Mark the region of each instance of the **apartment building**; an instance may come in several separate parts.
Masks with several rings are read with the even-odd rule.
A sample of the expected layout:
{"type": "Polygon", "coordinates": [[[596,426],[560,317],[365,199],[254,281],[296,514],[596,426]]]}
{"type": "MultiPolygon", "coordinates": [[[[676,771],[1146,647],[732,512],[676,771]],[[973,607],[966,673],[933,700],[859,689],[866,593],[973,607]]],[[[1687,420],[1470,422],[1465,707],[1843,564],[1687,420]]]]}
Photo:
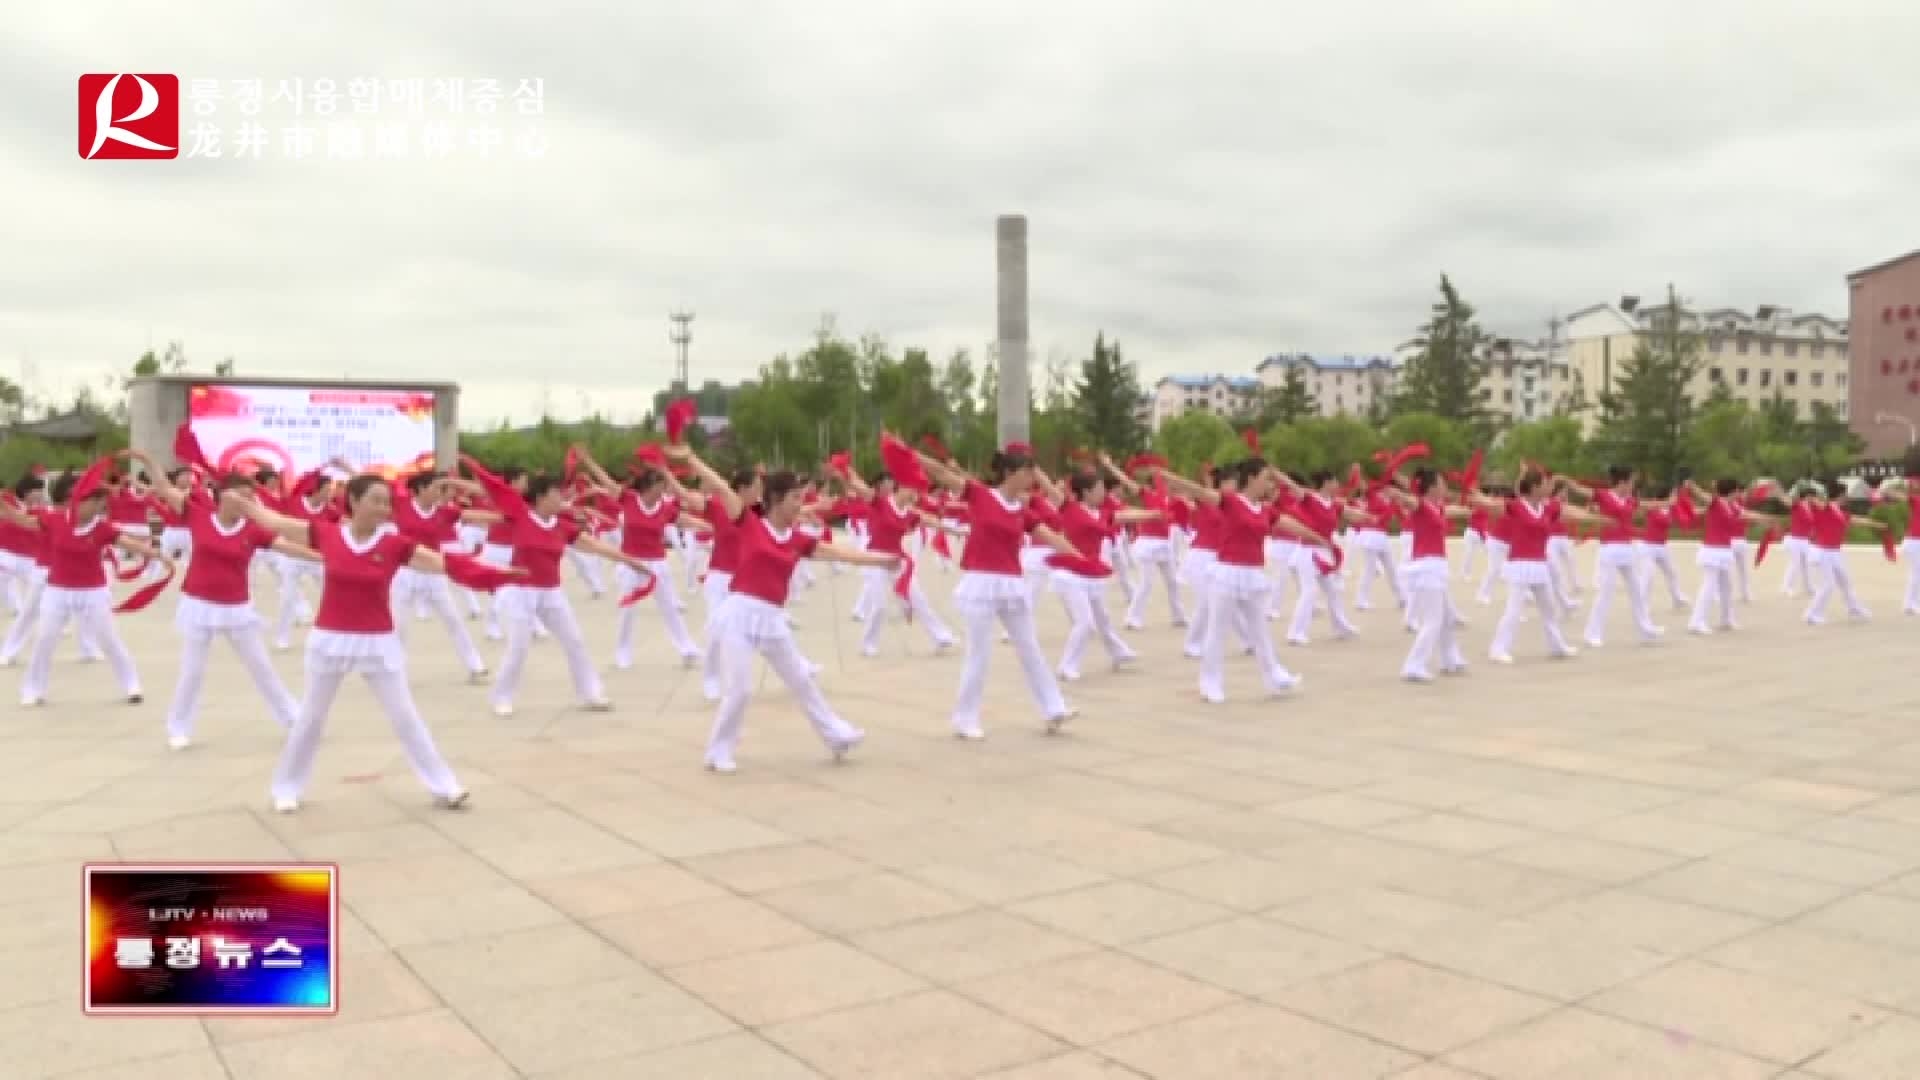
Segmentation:
{"type": "Polygon", "coordinates": [[[1256,374],[1264,387],[1274,389],[1284,385],[1290,370],[1300,371],[1317,404],[1320,416],[1365,415],[1376,403],[1385,404],[1395,390],[1399,364],[1392,355],[1316,354],[1301,352],[1270,354],[1257,365],[1256,374]]]}
{"type": "Polygon", "coordinates": [[[1484,375],[1481,394],[1488,410],[1517,424],[1543,419],[1571,409],[1584,398],[1585,388],[1569,360],[1567,344],[1556,321],[1551,335],[1545,340],[1529,341],[1501,338],[1490,342],[1483,351],[1484,375]]]}
{"type": "Polygon", "coordinates": [[[1176,375],[1163,377],[1154,385],[1147,422],[1151,430],[1157,431],[1166,420],[1194,410],[1206,411],[1230,420],[1254,413],[1258,410],[1262,386],[1261,379],[1250,376],[1215,375],[1176,375]]]}
{"type": "MultiPolygon", "coordinates": [[[[1848,323],[1817,313],[1798,314],[1777,305],[1762,305],[1751,313],[1729,308],[1678,310],[1679,328],[1702,338],[1702,367],[1688,391],[1698,401],[1711,395],[1717,383],[1725,386],[1735,399],[1757,406],[1778,396],[1792,402],[1804,417],[1816,402],[1829,404],[1844,418],[1849,414],[1848,323]]],[[[1624,297],[1617,303],[1592,305],[1567,315],[1563,329],[1570,382],[1595,406],[1604,390],[1617,386],[1625,362],[1639,345],[1666,324],[1668,305],[1641,305],[1636,297],[1624,297]]],[[[1598,409],[1590,408],[1581,414],[1589,431],[1598,424],[1598,409]]]]}
{"type": "Polygon", "coordinates": [[[1848,389],[1849,418],[1854,431],[1867,441],[1869,456],[1894,457],[1905,453],[1920,440],[1920,250],[1848,274],[1851,335],[1848,365],[1852,377],[1848,389]]]}

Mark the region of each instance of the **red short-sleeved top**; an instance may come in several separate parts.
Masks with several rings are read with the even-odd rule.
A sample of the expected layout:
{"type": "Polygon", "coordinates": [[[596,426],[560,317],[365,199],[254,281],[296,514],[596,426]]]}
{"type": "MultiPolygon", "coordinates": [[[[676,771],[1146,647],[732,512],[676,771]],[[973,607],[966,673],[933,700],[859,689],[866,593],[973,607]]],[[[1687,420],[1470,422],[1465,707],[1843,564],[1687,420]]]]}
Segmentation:
{"type": "MultiPolygon", "coordinates": [[[[1802,539],[1809,538],[1812,533],[1815,514],[1815,509],[1810,501],[1803,499],[1792,504],[1789,515],[1789,536],[1802,539]]],[[[1910,527],[1914,522],[1910,520],[1910,527]]]]}
{"type": "Polygon", "coordinates": [[[1635,537],[1634,521],[1638,508],[1638,499],[1630,495],[1624,496],[1610,490],[1595,492],[1594,503],[1595,510],[1609,520],[1598,538],[1602,544],[1620,544],[1631,543],[1635,537]]]}
{"type": "Polygon", "coordinates": [[[712,527],[713,539],[709,562],[709,572],[734,573],[737,567],[738,561],[739,530],[746,514],[753,512],[750,508],[743,510],[740,516],[729,518],[722,503],[709,503],[709,517],[712,527]]]}
{"type": "Polygon", "coordinates": [[[182,586],[182,594],[213,604],[232,605],[244,604],[250,600],[249,575],[252,557],[258,551],[270,548],[277,538],[276,532],[245,518],[239,519],[231,529],[220,526],[212,507],[188,502],[184,514],[194,544],[182,586]]]}
{"type": "Polygon", "coordinates": [[[1668,543],[1672,521],[1672,516],[1669,510],[1657,507],[1646,511],[1642,532],[1642,538],[1645,543],[1663,545],[1668,543]]]}
{"type": "Polygon", "coordinates": [[[901,511],[890,496],[876,494],[871,501],[867,513],[868,551],[883,554],[903,554],[902,542],[918,520],[911,510],[901,511]]]}
{"type": "Polygon", "coordinates": [[[1255,505],[1236,491],[1222,494],[1218,508],[1218,561],[1223,564],[1246,567],[1260,567],[1265,565],[1265,544],[1271,525],[1267,510],[1255,505]]]}
{"type": "Polygon", "coordinates": [[[618,507],[623,552],[641,559],[656,560],[666,558],[665,530],[677,521],[680,513],[680,503],[676,498],[666,496],[656,499],[650,508],[634,491],[628,490],[622,494],[618,507]]]}
{"type": "Polygon", "coordinates": [[[1851,523],[1851,516],[1843,504],[1831,502],[1816,510],[1811,541],[1814,546],[1831,551],[1839,551],[1843,545],[1851,523]]]}
{"type": "Polygon", "coordinates": [[[511,545],[513,549],[511,565],[526,570],[526,577],[515,583],[534,588],[558,588],[562,584],[560,566],[567,549],[582,532],[582,527],[570,516],[563,513],[552,518],[542,520],[530,511],[515,516],[511,545]]]}
{"type": "Polygon", "coordinates": [[[1448,527],[1448,522],[1444,507],[1430,499],[1422,497],[1411,511],[1406,512],[1405,519],[1412,538],[1411,558],[1415,560],[1430,558],[1445,558],[1448,527]]]}
{"type": "Polygon", "coordinates": [[[1020,553],[1024,537],[1041,523],[1031,514],[1030,503],[1009,502],[995,489],[969,479],[963,494],[971,529],[961,558],[962,571],[1013,576],[1021,576],[1020,553]]]}
{"type": "Polygon", "coordinates": [[[321,597],[313,625],[316,630],[345,633],[376,634],[394,632],[391,604],[391,582],[398,571],[406,566],[418,546],[390,524],[381,527],[365,542],[354,541],[345,523],[317,521],[308,524],[308,545],[322,556],[323,574],[321,597]]]}
{"type": "Polygon", "coordinates": [[[446,502],[430,507],[421,507],[410,495],[395,495],[393,510],[393,522],[403,534],[420,546],[435,550],[457,541],[462,508],[456,503],[446,502]]]}
{"type": "Polygon", "coordinates": [[[105,588],[107,584],[102,554],[123,534],[103,513],[77,528],[68,510],[43,506],[33,511],[43,534],[49,588],[84,589],[105,588]]]}
{"type": "Polygon", "coordinates": [[[1294,518],[1324,539],[1331,540],[1339,527],[1340,515],[1338,504],[1318,492],[1308,492],[1298,499],[1291,512],[1294,518]]]}
{"type": "Polygon", "coordinates": [[[1555,522],[1559,520],[1559,506],[1551,501],[1545,502],[1537,510],[1520,497],[1508,498],[1504,518],[1508,525],[1510,549],[1509,560],[1517,562],[1540,562],[1546,559],[1547,542],[1555,522]]]}
{"type": "Polygon", "coordinates": [[[795,529],[777,530],[756,513],[748,512],[738,525],[738,562],[729,586],[730,592],[752,597],[777,607],[785,606],[795,566],[799,559],[811,555],[819,543],[818,538],[795,529]]]}
{"type": "Polygon", "coordinates": [[[1745,518],[1743,512],[1730,500],[1715,496],[1706,510],[1702,541],[1703,546],[1713,548],[1728,548],[1734,536],[1743,535],[1745,530],[1745,518]]]}
{"type": "Polygon", "coordinates": [[[1112,535],[1112,530],[1104,519],[1104,515],[1095,513],[1080,502],[1070,500],[1061,507],[1058,514],[1059,526],[1065,538],[1084,558],[1098,559],[1104,542],[1112,535]]]}

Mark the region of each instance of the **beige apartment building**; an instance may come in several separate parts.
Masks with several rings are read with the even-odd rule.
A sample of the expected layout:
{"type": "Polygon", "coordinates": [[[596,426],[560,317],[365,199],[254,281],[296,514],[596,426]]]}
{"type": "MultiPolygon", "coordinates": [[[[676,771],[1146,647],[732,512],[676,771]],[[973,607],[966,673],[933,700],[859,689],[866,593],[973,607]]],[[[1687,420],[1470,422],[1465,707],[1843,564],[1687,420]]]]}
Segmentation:
{"type": "Polygon", "coordinates": [[[1383,355],[1348,354],[1315,354],[1303,352],[1288,352],[1269,355],[1256,366],[1256,375],[1266,389],[1277,389],[1285,384],[1289,370],[1300,370],[1322,416],[1350,415],[1365,416],[1376,403],[1384,405],[1396,389],[1399,364],[1394,357],[1383,355]]]}
{"type": "Polygon", "coordinates": [[[1848,274],[1850,313],[1851,424],[1855,432],[1867,441],[1869,455],[1882,458],[1903,455],[1920,442],[1920,251],[1915,251],[1848,274]]]}
{"type": "MultiPolygon", "coordinates": [[[[1697,401],[1710,396],[1716,383],[1724,384],[1735,399],[1757,406],[1778,396],[1794,403],[1802,417],[1810,414],[1813,403],[1822,402],[1834,407],[1842,419],[1848,416],[1848,322],[1815,313],[1797,314],[1778,306],[1761,306],[1751,313],[1728,308],[1697,310],[1682,308],[1679,317],[1682,330],[1701,335],[1704,364],[1689,391],[1697,401]]],[[[1594,305],[1568,314],[1563,327],[1569,384],[1593,407],[1604,389],[1617,385],[1624,361],[1657,329],[1667,312],[1667,305],[1642,306],[1632,297],[1623,297],[1620,303],[1594,305]]],[[[1598,424],[1598,409],[1591,407],[1580,413],[1589,431],[1598,424]]]]}

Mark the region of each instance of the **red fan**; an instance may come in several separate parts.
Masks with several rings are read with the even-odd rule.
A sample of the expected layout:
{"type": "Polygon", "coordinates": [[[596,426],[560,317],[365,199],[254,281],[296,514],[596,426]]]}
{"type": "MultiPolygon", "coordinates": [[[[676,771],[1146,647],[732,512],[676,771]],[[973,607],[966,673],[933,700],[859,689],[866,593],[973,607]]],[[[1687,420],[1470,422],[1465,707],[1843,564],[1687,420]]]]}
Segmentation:
{"type": "Polygon", "coordinates": [[[1068,555],[1057,553],[1046,557],[1046,565],[1081,577],[1102,579],[1112,576],[1112,568],[1100,560],[1080,555],[1068,555]]]}
{"type": "Polygon", "coordinates": [[[1033,450],[1031,444],[1021,441],[1013,441],[1006,444],[1003,451],[1007,454],[1028,457],[1033,457],[1033,450]]]}
{"type": "Polygon", "coordinates": [[[1417,442],[1401,448],[1382,458],[1379,453],[1375,455],[1375,459],[1383,462],[1383,477],[1391,477],[1397,474],[1408,462],[1427,457],[1431,452],[1427,444],[1417,442]]]}
{"type": "Polygon", "coordinates": [[[1247,448],[1252,455],[1257,456],[1261,455],[1261,440],[1258,431],[1252,428],[1247,428],[1240,433],[1247,448]]]}
{"type": "Polygon", "coordinates": [[[77,504],[100,490],[112,465],[113,458],[109,456],[100,458],[89,465],[74,484],[69,497],[69,505],[77,504]]]}
{"type": "Polygon", "coordinates": [[[934,433],[926,433],[920,439],[920,446],[931,456],[943,462],[952,460],[953,456],[949,450],[934,433]]]}
{"type": "Polygon", "coordinates": [[[682,398],[670,404],[664,412],[663,423],[669,442],[676,444],[682,443],[685,432],[690,427],[697,415],[697,404],[693,398],[682,398]]]}
{"type": "Polygon", "coordinates": [[[1345,493],[1349,498],[1364,490],[1365,486],[1365,479],[1363,471],[1358,463],[1354,463],[1350,468],[1345,487],[1345,493]]]}
{"type": "Polygon", "coordinates": [[[1883,553],[1889,562],[1897,562],[1897,554],[1895,538],[1892,529],[1881,529],[1880,536],[1883,553]]]}
{"type": "Polygon", "coordinates": [[[574,488],[578,482],[583,482],[577,475],[579,466],[580,454],[577,447],[569,446],[564,457],[562,486],[570,490],[574,488]]]}
{"type": "Polygon", "coordinates": [[[474,478],[484,489],[498,511],[507,518],[517,518],[525,515],[529,509],[523,496],[509,484],[488,470],[469,455],[462,453],[460,458],[474,478]]]}
{"type": "Polygon", "coordinates": [[[1129,475],[1144,470],[1169,467],[1166,458],[1156,454],[1144,453],[1135,455],[1128,460],[1125,465],[1125,470],[1129,475]]]}
{"type": "Polygon", "coordinates": [[[664,450],[658,443],[647,443],[636,447],[633,453],[634,460],[655,468],[667,468],[668,462],[664,450]]]}
{"type": "Polygon", "coordinates": [[[828,466],[830,471],[837,475],[844,477],[850,474],[852,469],[852,454],[847,451],[837,451],[828,458],[828,466]]]}
{"type": "Polygon", "coordinates": [[[1484,448],[1475,448],[1467,464],[1460,477],[1460,486],[1463,491],[1471,491],[1477,489],[1478,481],[1484,462],[1484,448]]]}
{"type": "Polygon", "coordinates": [[[637,586],[622,596],[619,601],[619,607],[630,607],[652,594],[655,590],[658,583],[658,576],[649,571],[640,571],[644,575],[637,586]]]}
{"type": "Polygon", "coordinates": [[[880,451],[883,464],[889,474],[899,486],[913,490],[924,491],[929,489],[930,483],[917,454],[911,448],[892,435],[883,434],[880,439],[880,451]]]}
{"type": "Polygon", "coordinates": [[[173,444],[173,454],[176,460],[183,465],[210,472],[213,470],[189,424],[184,422],[176,428],[173,444]]]}

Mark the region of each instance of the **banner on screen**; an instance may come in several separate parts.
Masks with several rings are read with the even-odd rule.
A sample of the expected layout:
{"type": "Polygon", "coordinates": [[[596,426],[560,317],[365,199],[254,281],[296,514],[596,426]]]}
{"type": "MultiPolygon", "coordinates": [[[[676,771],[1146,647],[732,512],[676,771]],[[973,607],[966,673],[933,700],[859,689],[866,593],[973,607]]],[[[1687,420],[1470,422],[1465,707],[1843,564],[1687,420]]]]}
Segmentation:
{"type": "Polygon", "coordinates": [[[434,467],[436,394],[424,391],[264,385],[196,384],[189,390],[189,423],[210,463],[222,472],[238,467],[247,471],[264,464],[293,477],[319,468],[335,457],[343,458],[358,470],[383,473],[389,477],[434,467]]]}
{"type": "Polygon", "coordinates": [[[338,1010],[338,872],[333,864],[91,864],[84,867],[86,915],[84,1006],[88,1013],[237,1014],[253,1013],[327,1015],[338,1010]]]}

